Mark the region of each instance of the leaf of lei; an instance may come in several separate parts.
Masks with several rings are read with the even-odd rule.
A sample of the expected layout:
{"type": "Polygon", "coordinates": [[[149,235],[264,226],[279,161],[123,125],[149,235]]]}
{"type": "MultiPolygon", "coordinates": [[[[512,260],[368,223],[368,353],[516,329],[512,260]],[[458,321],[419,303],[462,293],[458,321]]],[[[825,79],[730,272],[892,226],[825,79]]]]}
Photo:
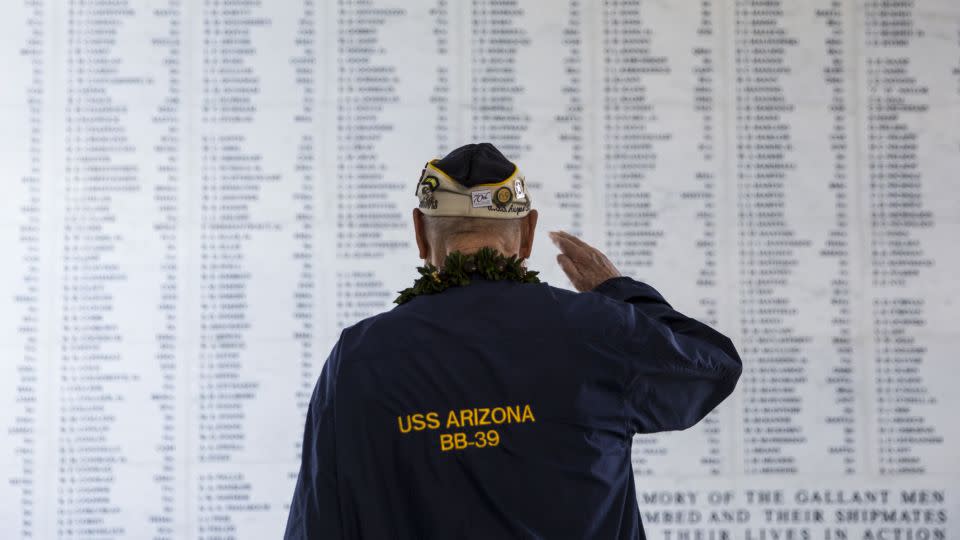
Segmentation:
{"type": "Polygon", "coordinates": [[[539,272],[528,270],[522,266],[522,260],[515,255],[508,257],[491,247],[483,247],[473,254],[464,254],[458,251],[451,252],[446,257],[440,269],[429,263],[417,268],[420,277],[416,279],[412,286],[400,291],[394,303],[403,304],[420,295],[438,293],[454,286],[464,286],[470,284],[469,273],[477,272],[487,279],[496,281],[507,280],[525,283],[540,283],[539,272]]]}

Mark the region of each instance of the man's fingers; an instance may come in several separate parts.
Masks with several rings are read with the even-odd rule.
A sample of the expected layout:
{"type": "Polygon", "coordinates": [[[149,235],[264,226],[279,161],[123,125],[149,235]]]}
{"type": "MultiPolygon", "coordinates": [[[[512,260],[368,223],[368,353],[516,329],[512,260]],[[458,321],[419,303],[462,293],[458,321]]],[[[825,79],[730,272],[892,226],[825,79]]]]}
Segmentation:
{"type": "Polygon", "coordinates": [[[621,275],[609,259],[602,252],[576,237],[564,231],[550,231],[549,236],[561,251],[557,258],[558,263],[578,291],[583,291],[591,289],[606,279],[621,275]]]}
{"type": "Polygon", "coordinates": [[[568,238],[564,236],[551,232],[550,237],[561,251],[568,256],[571,256],[582,248],[568,238]]]}
{"type": "Polygon", "coordinates": [[[590,248],[591,246],[582,240],[575,236],[565,231],[560,230],[551,232],[551,235],[555,233],[559,236],[567,239],[576,245],[582,248],[590,248]]]}
{"type": "Polygon", "coordinates": [[[561,268],[571,281],[575,287],[579,288],[578,284],[583,279],[577,267],[569,257],[561,253],[556,258],[561,268]]]}

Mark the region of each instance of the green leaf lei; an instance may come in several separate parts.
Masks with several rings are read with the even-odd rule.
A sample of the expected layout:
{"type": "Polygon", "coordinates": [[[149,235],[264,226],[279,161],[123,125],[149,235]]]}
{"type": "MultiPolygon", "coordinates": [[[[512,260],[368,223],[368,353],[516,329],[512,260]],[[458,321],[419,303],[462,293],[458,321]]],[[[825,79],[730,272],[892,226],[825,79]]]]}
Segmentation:
{"type": "Polygon", "coordinates": [[[470,283],[469,273],[477,272],[488,280],[509,280],[524,283],[540,283],[539,272],[528,270],[522,266],[522,260],[515,255],[508,257],[491,247],[483,247],[473,254],[464,254],[458,251],[451,252],[446,257],[440,269],[430,263],[417,268],[419,275],[412,287],[399,291],[400,295],[393,301],[398,304],[402,304],[419,295],[439,293],[452,286],[464,286],[470,283]]]}

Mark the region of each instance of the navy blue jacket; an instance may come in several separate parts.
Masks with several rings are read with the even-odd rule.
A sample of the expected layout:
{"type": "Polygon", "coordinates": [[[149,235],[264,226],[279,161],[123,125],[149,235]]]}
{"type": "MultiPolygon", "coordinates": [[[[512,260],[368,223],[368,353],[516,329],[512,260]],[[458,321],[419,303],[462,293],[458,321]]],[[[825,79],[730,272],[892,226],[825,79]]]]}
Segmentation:
{"type": "Polygon", "coordinates": [[[685,429],[697,423],[732,392],[741,372],[741,361],[730,339],[706,325],[674,310],[653,287],[626,277],[609,279],[590,292],[576,293],[548,285],[474,279],[469,285],[419,297],[344,330],[329,357],[313,393],[306,420],[301,466],[285,530],[287,539],[442,539],[559,538],[644,539],[631,464],[631,443],[633,434],[685,429]]]}

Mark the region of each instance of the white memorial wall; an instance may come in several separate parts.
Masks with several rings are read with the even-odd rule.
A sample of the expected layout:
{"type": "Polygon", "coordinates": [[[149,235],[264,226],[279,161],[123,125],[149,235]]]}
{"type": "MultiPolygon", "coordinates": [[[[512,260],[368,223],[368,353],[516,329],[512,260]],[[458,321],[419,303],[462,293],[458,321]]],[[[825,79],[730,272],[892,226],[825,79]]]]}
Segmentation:
{"type": "Polygon", "coordinates": [[[633,460],[642,515],[650,538],[668,540],[960,540],[960,349],[957,239],[960,234],[960,4],[955,0],[693,0],[686,2],[640,0],[7,0],[0,21],[0,532],[2,538],[276,538],[282,531],[297,470],[305,406],[325,358],[341,328],[388,308],[419,265],[410,223],[415,184],[424,162],[466,142],[491,141],[521,165],[542,220],[530,267],[553,285],[568,287],[544,231],[566,228],[605,250],[622,271],[652,284],[677,308],[730,334],[743,356],[745,372],[736,393],[694,429],[634,439],[633,460]]]}

